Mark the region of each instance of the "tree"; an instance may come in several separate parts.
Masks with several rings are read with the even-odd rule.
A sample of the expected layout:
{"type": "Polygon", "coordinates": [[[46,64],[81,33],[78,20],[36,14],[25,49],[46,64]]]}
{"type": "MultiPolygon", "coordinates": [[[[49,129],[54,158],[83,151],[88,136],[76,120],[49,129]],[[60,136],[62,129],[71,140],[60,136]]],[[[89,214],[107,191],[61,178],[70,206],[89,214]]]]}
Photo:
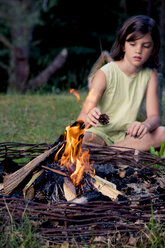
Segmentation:
{"type": "MultiPolygon", "coordinates": [[[[36,25],[41,23],[40,14],[44,5],[44,8],[48,7],[47,5],[47,1],[35,0],[0,0],[0,21],[1,29],[0,42],[8,49],[9,63],[5,64],[1,62],[0,65],[3,68],[8,71],[8,82],[10,90],[15,91],[24,92],[29,89],[34,89],[44,84],[52,75],[57,70],[62,67],[66,59],[67,55],[67,50],[63,49],[59,55],[51,63],[39,76],[30,80],[29,58],[30,54],[30,49],[32,40],[33,30],[36,25]]],[[[50,3],[55,5],[57,1],[53,1],[50,3]]]]}

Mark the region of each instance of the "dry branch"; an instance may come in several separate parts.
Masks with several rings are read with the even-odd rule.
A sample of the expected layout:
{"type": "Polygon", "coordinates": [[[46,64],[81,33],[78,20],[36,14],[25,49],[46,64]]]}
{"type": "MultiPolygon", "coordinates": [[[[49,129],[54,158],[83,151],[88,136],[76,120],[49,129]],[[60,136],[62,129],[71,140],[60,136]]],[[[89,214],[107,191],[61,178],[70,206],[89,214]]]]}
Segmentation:
{"type": "Polygon", "coordinates": [[[61,175],[65,177],[69,176],[67,174],[56,169],[51,168],[46,166],[42,166],[42,168],[45,168],[43,169],[49,170],[56,173],[61,175]]]}
{"type": "MultiPolygon", "coordinates": [[[[34,195],[35,194],[31,195],[31,190],[30,190],[32,185],[37,178],[45,171],[43,170],[41,170],[39,171],[33,175],[31,179],[28,183],[24,188],[23,190],[23,194],[25,199],[31,199],[32,200],[34,196],[34,195]]],[[[33,192],[34,194],[34,189],[33,192]]]]}
{"type": "Polygon", "coordinates": [[[122,195],[124,194],[117,190],[116,189],[116,185],[96,175],[92,177],[94,178],[92,179],[95,179],[94,185],[96,189],[104,195],[107,196],[113,200],[115,200],[116,199],[118,195],[122,195]]]}
{"type": "Polygon", "coordinates": [[[11,174],[6,176],[4,179],[4,191],[6,195],[10,194],[28,175],[42,163],[51,155],[58,149],[60,144],[58,144],[58,145],[54,147],[40,155],[35,158],[26,165],[15,172],[11,174]]]}
{"type": "Polygon", "coordinates": [[[47,68],[36,77],[32,79],[28,82],[28,85],[29,89],[35,89],[42,86],[44,84],[48,81],[48,80],[56,71],[62,67],[66,60],[67,56],[68,53],[66,49],[63,49],[60,53],[47,68]]]}

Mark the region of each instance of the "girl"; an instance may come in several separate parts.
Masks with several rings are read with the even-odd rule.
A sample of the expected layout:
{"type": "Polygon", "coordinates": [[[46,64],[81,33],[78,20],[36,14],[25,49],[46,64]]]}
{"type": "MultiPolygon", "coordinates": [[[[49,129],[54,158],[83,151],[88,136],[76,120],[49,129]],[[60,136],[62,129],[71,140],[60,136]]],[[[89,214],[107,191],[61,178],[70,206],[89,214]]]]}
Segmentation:
{"type": "Polygon", "coordinates": [[[134,148],[141,150],[148,150],[150,146],[159,147],[161,142],[165,140],[165,128],[160,126],[159,102],[157,93],[158,89],[158,77],[155,69],[160,65],[158,60],[160,47],[160,39],[158,27],[154,20],[146,16],[139,15],[129,18],[124,24],[120,31],[119,31],[117,39],[112,48],[111,53],[111,57],[113,61],[105,65],[97,71],[92,82],[91,88],[78,118],[78,120],[83,120],[85,124],[90,126],[84,134],[83,143],[87,144],[102,145],[111,145],[134,148]],[[147,119],[143,122],[136,121],[137,115],[144,96],[146,94],[146,109],[147,119]],[[106,126],[99,123],[99,118],[101,114],[107,114],[109,117],[109,122],[106,126]]]}

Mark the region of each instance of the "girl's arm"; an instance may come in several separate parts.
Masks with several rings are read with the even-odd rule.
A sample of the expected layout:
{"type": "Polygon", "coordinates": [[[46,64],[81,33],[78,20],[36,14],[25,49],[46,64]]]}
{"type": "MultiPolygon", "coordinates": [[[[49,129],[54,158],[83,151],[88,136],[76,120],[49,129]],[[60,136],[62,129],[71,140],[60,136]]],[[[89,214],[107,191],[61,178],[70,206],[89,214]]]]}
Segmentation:
{"type": "Polygon", "coordinates": [[[100,70],[98,70],[92,82],[91,88],[86,98],[81,111],[77,119],[78,120],[83,120],[85,124],[86,125],[91,124],[89,125],[96,126],[97,126],[98,122],[98,119],[101,114],[100,110],[96,107],[106,87],[106,78],[104,72],[100,70]]]}
{"type": "Polygon", "coordinates": [[[160,125],[160,115],[159,108],[158,89],[158,78],[157,74],[155,70],[153,70],[151,76],[147,89],[146,94],[146,107],[147,119],[143,122],[134,122],[128,130],[127,133],[128,134],[135,137],[142,138],[147,132],[151,132],[155,129],[160,125]]]}
{"type": "Polygon", "coordinates": [[[147,118],[143,123],[147,125],[148,125],[148,131],[150,132],[157,128],[159,125],[160,127],[160,113],[159,106],[158,89],[158,78],[157,74],[155,70],[153,70],[149,84],[147,89],[146,96],[146,108],[147,118]]]}

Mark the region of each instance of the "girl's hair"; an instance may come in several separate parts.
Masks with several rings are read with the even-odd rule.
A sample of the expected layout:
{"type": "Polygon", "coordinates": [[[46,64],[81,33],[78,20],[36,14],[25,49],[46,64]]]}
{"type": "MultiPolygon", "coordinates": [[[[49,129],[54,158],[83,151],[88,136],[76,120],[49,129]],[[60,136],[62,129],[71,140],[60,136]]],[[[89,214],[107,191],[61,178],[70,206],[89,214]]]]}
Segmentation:
{"type": "Polygon", "coordinates": [[[152,55],[143,66],[147,66],[152,68],[156,68],[159,67],[159,61],[160,41],[160,35],[158,27],[155,21],[151,18],[147,16],[141,15],[137,15],[139,16],[134,16],[130,18],[124,23],[123,27],[119,30],[117,38],[111,50],[111,58],[116,61],[121,60],[124,56],[124,50],[123,52],[125,42],[128,41],[133,41],[137,40],[141,38],[148,33],[151,35],[154,44],[153,48],[152,55]],[[131,33],[131,35],[127,41],[128,34],[129,35],[130,35],[131,33]]]}

